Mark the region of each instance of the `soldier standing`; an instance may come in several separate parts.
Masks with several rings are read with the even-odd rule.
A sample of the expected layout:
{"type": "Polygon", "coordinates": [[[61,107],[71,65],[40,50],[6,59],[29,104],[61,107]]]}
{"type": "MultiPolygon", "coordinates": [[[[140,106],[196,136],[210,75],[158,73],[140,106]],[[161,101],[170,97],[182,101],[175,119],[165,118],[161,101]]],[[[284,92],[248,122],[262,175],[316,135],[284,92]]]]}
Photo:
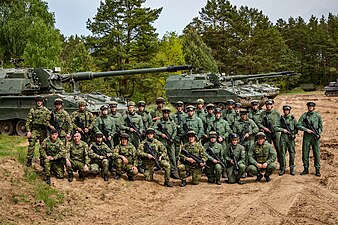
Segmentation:
{"type": "Polygon", "coordinates": [[[206,114],[204,108],[204,100],[202,99],[198,99],[196,103],[197,103],[197,107],[195,111],[195,115],[201,119],[203,123],[203,125],[205,124],[206,120],[205,115],[206,117],[206,114]]]}
{"type": "Polygon", "coordinates": [[[240,139],[239,135],[235,134],[230,134],[230,138],[231,142],[227,147],[226,151],[225,152],[225,157],[228,167],[226,170],[227,171],[228,183],[232,184],[234,183],[243,184],[243,183],[240,179],[244,173],[246,168],[245,159],[246,155],[245,148],[241,145],[239,143],[240,139]]]}
{"type": "Polygon", "coordinates": [[[215,116],[214,114],[215,106],[211,103],[206,106],[207,114],[205,116],[204,131],[205,133],[209,133],[208,130],[209,125],[213,123],[212,122],[215,120],[215,116]]]}
{"type": "Polygon", "coordinates": [[[240,111],[242,108],[242,107],[241,103],[235,103],[235,111],[234,120],[233,124],[230,125],[233,126],[235,122],[239,120],[240,118],[240,111]]]}
{"type": "MultiPolygon", "coordinates": [[[[203,137],[204,133],[204,129],[202,120],[199,117],[195,116],[195,110],[194,106],[190,105],[186,107],[187,115],[184,122],[183,127],[186,135],[188,131],[194,131],[196,134],[197,141],[198,141],[203,137]]],[[[189,142],[187,141],[189,140],[185,140],[185,143],[189,142]]]]}
{"type": "Polygon", "coordinates": [[[128,178],[128,180],[133,181],[135,180],[135,177],[138,173],[137,165],[138,167],[137,158],[137,152],[135,147],[128,141],[129,137],[129,135],[125,133],[121,133],[121,138],[120,144],[115,147],[114,152],[114,163],[116,170],[116,174],[114,178],[114,179],[119,180],[122,175],[122,171],[126,171],[128,178]]]}
{"type": "Polygon", "coordinates": [[[157,103],[157,108],[156,108],[150,112],[151,118],[152,116],[152,121],[154,122],[160,119],[162,115],[162,110],[164,106],[165,102],[164,98],[162,97],[158,97],[155,101],[156,105],[157,103]]]}
{"type": "Polygon", "coordinates": [[[89,148],[89,156],[91,160],[90,171],[95,174],[96,174],[100,173],[100,168],[102,168],[104,181],[108,181],[109,177],[109,168],[112,164],[112,160],[113,152],[103,141],[103,134],[100,132],[96,132],[95,135],[95,142],[92,143],[89,148]]]}
{"type": "Polygon", "coordinates": [[[276,166],[274,162],[276,159],[276,152],[274,148],[270,143],[266,141],[266,136],[263,132],[259,132],[256,136],[257,141],[251,146],[249,153],[249,161],[250,165],[248,168],[248,172],[254,175],[258,175],[256,181],[260,182],[263,177],[262,173],[265,172],[264,177],[267,183],[271,180],[270,175],[273,174],[276,169],[276,166]]]}
{"type": "MultiPolygon", "coordinates": [[[[47,136],[47,128],[51,129],[55,129],[50,123],[50,112],[47,108],[43,106],[43,100],[44,100],[42,96],[38,96],[35,98],[36,104],[36,106],[29,111],[26,124],[27,136],[29,142],[28,149],[27,160],[26,164],[29,168],[32,164],[32,160],[34,156],[35,146],[35,145],[37,141],[39,141],[40,145],[47,136]]],[[[44,159],[41,156],[41,151],[40,153],[40,165],[43,166],[44,159]]]]}
{"type": "Polygon", "coordinates": [[[280,143],[280,137],[281,133],[277,131],[276,130],[275,128],[279,126],[280,118],[280,113],[273,109],[273,107],[274,101],[270,99],[265,102],[266,108],[266,110],[261,112],[261,116],[259,126],[260,130],[264,131],[266,138],[267,141],[273,144],[277,153],[277,159],[281,170],[282,164],[281,158],[280,143]]]}
{"type": "Polygon", "coordinates": [[[136,113],[141,116],[143,122],[144,130],[145,130],[153,125],[152,118],[149,112],[145,110],[146,103],[143,101],[139,101],[137,105],[138,107],[138,111],[136,113]]]}
{"type": "Polygon", "coordinates": [[[235,118],[234,118],[236,113],[234,109],[235,103],[235,101],[231,99],[230,98],[227,102],[226,108],[223,112],[223,115],[222,115],[224,119],[228,122],[231,127],[231,129],[233,129],[232,126],[235,120],[235,118]]]}
{"type": "Polygon", "coordinates": [[[320,136],[322,132],[323,128],[322,123],[322,118],[319,113],[314,111],[316,104],[313,102],[307,102],[308,112],[304,113],[300,118],[298,122],[298,128],[304,132],[302,148],[302,158],[304,170],[302,171],[301,175],[309,174],[309,156],[310,146],[312,147],[314,158],[314,163],[316,171],[315,176],[321,176],[320,171],[320,136]]]}
{"type": "Polygon", "coordinates": [[[248,117],[253,120],[256,124],[257,126],[260,122],[260,115],[262,111],[262,110],[259,109],[259,102],[258,100],[255,100],[251,101],[251,109],[249,109],[249,112],[248,117]]]}
{"type": "Polygon", "coordinates": [[[113,139],[114,143],[114,147],[115,146],[119,144],[119,138],[121,134],[121,128],[123,121],[123,119],[121,113],[117,112],[117,107],[118,103],[115,101],[111,101],[109,104],[111,111],[110,110],[110,115],[112,118],[114,122],[115,126],[115,133],[113,139]]]}
{"type": "Polygon", "coordinates": [[[54,109],[51,113],[51,123],[58,132],[59,133],[59,137],[66,145],[67,140],[70,140],[72,129],[72,123],[69,115],[68,112],[63,109],[63,100],[57,97],[54,101],[55,111],[54,109]]]}
{"type": "Polygon", "coordinates": [[[225,166],[224,162],[223,164],[224,158],[224,150],[221,144],[217,143],[217,138],[218,134],[214,131],[209,132],[209,142],[205,143],[204,147],[206,150],[207,155],[208,159],[206,162],[207,168],[205,169],[205,173],[208,178],[208,182],[211,183],[216,183],[217,185],[221,185],[221,181],[220,181],[222,173],[224,173],[222,171],[226,169],[222,167],[221,163],[225,166]],[[212,157],[214,153],[219,159],[212,157]]]}
{"type": "Polygon", "coordinates": [[[81,133],[77,131],[77,132],[74,133],[72,141],[67,143],[66,150],[66,166],[68,174],[68,182],[72,182],[74,177],[73,173],[74,171],[78,171],[79,177],[81,180],[83,178],[85,173],[89,172],[89,168],[90,160],[88,153],[88,144],[85,142],[81,140],[81,133]]]}
{"type": "Polygon", "coordinates": [[[154,138],[155,129],[151,128],[146,129],[146,139],[140,143],[138,150],[139,154],[139,156],[143,159],[145,168],[144,171],[144,179],[147,181],[152,181],[153,179],[154,169],[155,165],[161,167],[164,171],[165,172],[164,177],[165,183],[164,181],[164,186],[168,187],[172,187],[173,185],[170,181],[170,165],[168,160],[167,151],[164,145],[159,141],[154,138]]]}
{"type": "Polygon", "coordinates": [[[280,126],[276,127],[276,130],[281,132],[281,142],[280,140],[281,146],[281,171],[280,169],[279,174],[281,177],[284,173],[285,175],[286,161],[286,151],[289,151],[289,159],[290,173],[291,175],[295,175],[294,167],[295,167],[294,161],[295,159],[295,142],[296,134],[298,133],[297,122],[296,118],[292,115],[290,115],[291,110],[291,106],[287,105],[283,105],[283,111],[284,115],[281,116],[279,125],[280,126]]]}
{"type": "Polygon", "coordinates": [[[66,153],[64,144],[63,143],[58,137],[58,133],[55,129],[50,132],[50,136],[44,140],[41,144],[40,151],[42,156],[44,160],[44,168],[46,179],[46,183],[50,185],[51,184],[51,180],[50,179],[51,173],[55,173],[56,177],[60,179],[64,178],[64,162],[66,153]]]}
{"type": "Polygon", "coordinates": [[[104,105],[100,107],[101,112],[100,116],[97,117],[94,124],[94,129],[95,133],[97,132],[101,132],[103,135],[104,142],[108,145],[109,148],[112,148],[114,145],[113,139],[115,132],[115,124],[113,119],[109,114],[109,107],[108,105],[104,105]]]}
{"type": "Polygon", "coordinates": [[[91,136],[91,131],[93,128],[95,119],[92,113],[86,111],[87,104],[85,100],[80,100],[79,103],[79,110],[74,112],[71,114],[71,118],[73,125],[73,129],[81,133],[81,138],[88,144],[89,144],[91,136]]]}
{"type": "Polygon", "coordinates": [[[222,112],[221,108],[216,108],[215,111],[215,118],[213,122],[209,124],[207,131],[208,132],[214,131],[218,134],[217,141],[222,144],[222,145],[225,150],[227,145],[229,134],[232,132],[230,127],[227,121],[222,118],[221,119],[222,113],[222,112]]]}
{"type": "Polygon", "coordinates": [[[192,130],[187,133],[188,141],[188,143],[184,144],[183,148],[180,155],[180,160],[181,164],[178,167],[179,175],[181,179],[181,185],[179,186],[183,187],[187,185],[186,180],[186,174],[187,172],[192,173],[192,184],[194,185],[198,185],[200,181],[201,177],[202,169],[205,165],[205,161],[206,162],[208,158],[204,148],[199,141],[198,143],[195,131],[192,130]],[[183,152],[186,151],[194,156],[195,156],[201,159],[199,163],[190,156],[188,156],[183,152]]]}
{"type": "Polygon", "coordinates": [[[176,125],[172,120],[171,121],[169,116],[170,112],[170,108],[163,108],[162,111],[163,115],[160,120],[157,120],[154,125],[154,126],[156,137],[166,148],[168,157],[169,157],[170,167],[170,176],[175,179],[179,179],[179,178],[176,172],[177,171],[176,160],[174,141],[176,137],[177,133],[177,130],[176,125]]]}

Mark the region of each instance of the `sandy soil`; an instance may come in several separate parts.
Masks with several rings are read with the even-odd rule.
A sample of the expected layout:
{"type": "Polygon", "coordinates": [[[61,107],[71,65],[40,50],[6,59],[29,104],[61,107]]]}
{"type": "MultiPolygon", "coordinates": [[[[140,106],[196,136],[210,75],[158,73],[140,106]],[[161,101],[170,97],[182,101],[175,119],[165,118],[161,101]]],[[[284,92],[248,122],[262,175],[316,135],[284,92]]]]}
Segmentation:
{"type": "MultiPolygon", "coordinates": [[[[58,205],[50,215],[45,214],[43,203],[34,201],[29,190],[29,185],[22,186],[23,167],[14,160],[10,159],[2,159],[0,165],[0,189],[1,193],[0,220],[4,223],[27,224],[51,223],[66,224],[89,224],[94,222],[102,224],[245,224],[338,224],[338,184],[337,173],[338,169],[337,152],[338,141],[337,130],[338,98],[329,98],[321,94],[313,95],[283,95],[276,98],[275,108],[281,112],[283,104],[289,104],[293,107],[292,113],[298,119],[302,113],[306,111],[306,101],[317,101],[317,109],[322,115],[324,123],[324,131],[321,142],[321,152],[322,176],[317,178],[314,174],[314,168],[311,166],[309,175],[305,176],[298,175],[302,170],[301,153],[302,133],[296,138],[296,176],[291,176],[287,173],[283,176],[278,176],[277,172],[273,175],[270,183],[256,183],[253,178],[245,178],[246,185],[230,185],[224,183],[220,186],[208,184],[204,176],[199,186],[188,185],[184,188],[179,187],[180,181],[174,179],[174,188],[163,188],[163,173],[157,172],[154,182],[144,182],[141,174],[135,182],[128,182],[125,178],[118,181],[111,178],[107,183],[100,177],[90,177],[84,181],[76,180],[70,184],[66,179],[62,180],[53,179],[53,186],[60,190],[64,195],[64,202],[58,205]],[[17,197],[20,201],[16,202],[17,197]],[[22,197],[24,193],[26,197],[22,197]]],[[[311,153],[311,165],[313,165],[313,159],[311,153]]]]}

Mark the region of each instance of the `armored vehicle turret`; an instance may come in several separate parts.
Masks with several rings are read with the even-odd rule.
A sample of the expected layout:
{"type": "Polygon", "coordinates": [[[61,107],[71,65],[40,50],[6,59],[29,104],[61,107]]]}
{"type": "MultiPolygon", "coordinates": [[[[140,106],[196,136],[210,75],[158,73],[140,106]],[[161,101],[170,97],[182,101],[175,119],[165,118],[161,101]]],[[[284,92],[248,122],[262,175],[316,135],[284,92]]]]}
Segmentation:
{"type": "Polygon", "coordinates": [[[283,72],[264,74],[236,75],[226,76],[212,73],[206,74],[186,74],[169,76],[165,86],[167,96],[170,102],[173,104],[178,101],[182,101],[186,104],[195,104],[197,99],[202,98],[205,102],[212,103],[224,109],[227,100],[232,99],[240,103],[245,107],[249,107],[252,100],[258,100],[263,104],[268,97],[268,94],[260,89],[257,91],[252,87],[244,85],[238,85],[235,81],[241,81],[273,77],[293,75],[296,73],[289,71],[285,71],[283,72]]]}
{"type": "Polygon", "coordinates": [[[170,66],[168,67],[139,69],[101,72],[81,72],[70,74],[61,74],[54,70],[39,68],[20,68],[0,69],[0,133],[11,134],[15,132],[20,135],[25,135],[25,122],[29,109],[35,105],[34,99],[38,95],[44,96],[45,102],[45,106],[50,109],[55,108],[53,103],[56,98],[63,98],[64,105],[64,109],[70,113],[78,109],[78,101],[85,100],[88,104],[87,109],[93,113],[97,113],[103,104],[107,104],[111,101],[118,101],[118,110],[122,111],[126,109],[126,101],[122,98],[112,98],[97,92],[86,94],[80,93],[79,88],[79,81],[85,80],[89,80],[102,77],[121,76],[126,76],[136,74],[168,72],[173,72],[190,69],[190,66],[170,66]],[[70,83],[72,87],[72,93],[67,93],[62,85],[66,83],[70,83]]]}
{"type": "Polygon", "coordinates": [[[338,78],[336,82],[330,82],[328,86],[325,86],[324,91],[325,89],[325,93],[323,93],[327,96],[332,97],[338,96],[338,78]]]}

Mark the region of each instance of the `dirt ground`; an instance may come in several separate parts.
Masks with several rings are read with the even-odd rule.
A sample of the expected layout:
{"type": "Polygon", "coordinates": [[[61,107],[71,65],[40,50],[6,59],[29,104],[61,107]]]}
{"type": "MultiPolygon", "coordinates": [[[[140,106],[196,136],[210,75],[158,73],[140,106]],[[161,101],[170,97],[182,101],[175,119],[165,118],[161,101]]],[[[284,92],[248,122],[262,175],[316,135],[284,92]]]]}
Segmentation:
{"type": "Polygon", "coordinates": [[[126,181],[126,177],[117,181],[111,178],[107,183],[100,177],[92,177],[82,181],[76,180],[70,183],[65,179],[61,180],[52,179],[53,185],[64,194],[64,202],[56,206],[51,215],[46,215],[41,202],[35,202],[31,199],[17,203],[13,203],[13,196],[20,196],[29,186],[20,186],[20,179],[23,175],[23,167],[14,160],[4,158],[0,164],[0,197],[0,223],[27,224],[53,223],[62,224],[89,224],[93,223],[106,224],[247,224],[338,224],[338,180],[337,176],[338,166],[338,154],[337,150],[338,142],[337,130],[338,98],[329,98],[320,93],[310,95],[280,95],[275,100],[275,108],[281,112],[283,104],[289,104],[293,107],[292,113],[298,119],[302,113],[306,111],[306,102],[314,100],[317,104],[316,110],[320,112],[323,118],[324,131],[321,141],[321,178],[314,175],[313,159],[311,153],[311,161],[310,174],[306,176],[298,175],[302,170],[301,151],[302,133],[296,138],[296,176],[291,176],[288,172],[283,176],[278,176],[278,170],[272,177],[272,181],[268,183],[264,182],[258,183],[254,182],[255,178],[245,178],[245,185],[230,185],[224,183],[220,186],[213,184],[208,184],[204,176],[199,186],[188,185],[184,188],[179,187],[180,181],[174,179],[174,188],[163,188],[163,173],[157,172],[154,182],[145,182],[141,174],[134,183],[126,181]],[[15,190],[10,186],[15,182],[15,190]]]}

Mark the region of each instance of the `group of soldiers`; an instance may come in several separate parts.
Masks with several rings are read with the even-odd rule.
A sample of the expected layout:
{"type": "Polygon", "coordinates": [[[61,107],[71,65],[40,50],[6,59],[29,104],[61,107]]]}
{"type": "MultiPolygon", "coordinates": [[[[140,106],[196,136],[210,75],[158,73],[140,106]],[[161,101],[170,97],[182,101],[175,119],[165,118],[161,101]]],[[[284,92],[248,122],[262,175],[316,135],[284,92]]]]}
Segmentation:
{"type": "Polygon", "coordinates": [[[50,178],[52,174],[59,178],[63,178],[65,169],[68,175],[68,181],[72,182],[74,178],[74,172],[78,172],[78,176],[81,180],[88,174],[103,174],[103,179],[108,182],[110,173],[114,174],[114,179],[119,180],[123,174],[127,175],[128,180],[133,181],[138,173],[142,173],[146,181],[153,181],[154,170],[164,170],[164,186],[173,187],[171,179],[181,179],[181,187],[187,186],[186,177],[191,176],[193,185],[199,184],[202,174],[206,175],[209,183],[221,184],[221,177],[227,178],[226,183],[234,183],[243,184],[242,178],[249,176],[256,176],[256,181],[261,181],[264,176],[266,183],[271,180],[270,175],[276,171],[276,158],[279,165],[279,176],[286,174],[286,152],[289,151],[289,173],[295,176],[295,138],[299,130],[304,131],[302,151],[302,157],[304,169],[300,175],[309,174],[309,152],[312,147],[314,157],[315,175],[320,177],[320,135],[322,131],[322,120],[320,114],[315,111],[315,102],[307,102],[308,111],[297,120],[291,113],[291,106],[284,105],[282,115],[273,108],[275,102],[270,99],[265,102],[265,110],[261,110],[258,101],[252,101],[250,110],[242,108],[241,104],[229,99],[224,110],[210,103],[206,105],[202,99],[198,99],[196,107],[191,105],[184,107],[184,103],[179,101],[175,104],[176,110],[172,113],[169,107],[164,107],[166,101],[161,97],[156,99],[156,108],[149,113],[146,109],[146,102],[140,101],[136,104],[130,100],[127,105],[127,112],[123,115],[117,112],[117,101],[100,107],[101,113],[96,116],[86,110],[87,102],[79,101],[79,109],[70,115],[63,109],[63,100],[58,98],[54,100],[55,109],[50,110],[43,106],[43,97],[36,97],[36,105],[28,114],[26,126],[29,143],[26,166],[31,166],[36,143],[40,141],[40,164],[44,169],[47,184],[52,183],[50,178]]]}

